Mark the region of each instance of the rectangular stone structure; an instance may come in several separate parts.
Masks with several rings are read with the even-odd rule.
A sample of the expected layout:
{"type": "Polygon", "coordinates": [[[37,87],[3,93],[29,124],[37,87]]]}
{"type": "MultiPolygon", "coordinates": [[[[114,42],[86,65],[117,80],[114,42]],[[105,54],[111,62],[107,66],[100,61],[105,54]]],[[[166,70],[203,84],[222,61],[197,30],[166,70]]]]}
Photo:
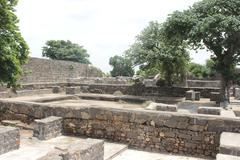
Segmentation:
{"type": "Polygon", "coordinates": [[[186,95],[186,100],[197,101],[201,100],[200,99],[200,92],[192,91],[194,90],[189,90],[188,92],[187,90],[185,97],[186,95]]]}
{"type": "Polygon", "coordinates": [[[80,92],[80,88],[78,87],[67,87],[66,90],[66,94],[79,94],[80,92]]]}
{"type": "Polygon", "coordinates": [[[7,126],[0,126],[0,155],[8,152],[11,151],[19,149],[20,145],[20,132],[18,128],[11,127],[7,126]]]}
{"type": "Polygon", "coordinates": [[[195,99],[195,95],[193,90],[188,90],[190,91],[186,91],[186,100],[189,100],[194,101],[195,99]]]}
{"type": "Polygon", "coordinates": [[[34,128],[34,132],[33,136],[38,138],[40,140],[47,140],[53,138],[54,138],[61,135],[62,133],[62,118],[60,117],[51,116],[44,119],[39,120],[35,120],[34,128]]]}
{"type": "Polygon", "coordinates": [[[199,107],[197,111],[199,115],[200,114],[205,114],[216,115],[220,115],[221,113],[221,108],[207,107],[199,107]]]}
{"type": "Polygon", "coordinates": [[[84,139],[76,141],[75,142],[67,146],[58,146],[54,148],[56,149],[50,152],[45,156],[37,160],[40,160],[64,160],[103,160],[104,158],[104,142],[103,140],[91,139],[84,139]]]}
{"type": "Polygon", "coordinates": [[[240,97],[240,88],[236,88],[234,89],[235,95],[234,93],[235,99],[238,99],[239,101],[240,97]]]}
{"type": "Polygon", "coordinates": [[[61,87],[59,86],[53,86],[52,88],[52,92],[55,93],[60,93],[61,91],[61,87]]]}
{"type": "Polygon", "coordinates": [[[211,92],[210,101],[213,101],[220,102],[220,93],[218,92],[211,92]]]}
{"type": "Polygon", "coordinates": [[[201,96],[200,92],[195,92],[195,99],[196,101],[200,101],[201,96]]]}

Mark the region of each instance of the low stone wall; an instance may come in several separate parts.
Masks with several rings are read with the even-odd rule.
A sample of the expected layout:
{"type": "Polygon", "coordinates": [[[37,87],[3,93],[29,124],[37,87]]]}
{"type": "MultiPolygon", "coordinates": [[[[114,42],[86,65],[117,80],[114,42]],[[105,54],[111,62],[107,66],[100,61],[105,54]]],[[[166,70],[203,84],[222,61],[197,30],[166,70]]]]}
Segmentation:
{"type": "Polygon", "coordinates": [[[98,84],[85,84],[73,83],[69,83],[70,86],[80,86],[82,87],[82,91],[87,93],[88,92],[93,93],[112,94],[116,91],[120,91],[124,94],[127,95],[146,96],[168,97],[185,97],[185,95],[186,91],[190,90],[194,90],[195,91],[200,92],[201,97],[206,98],[210,98],[211,94],[211,92],[217,92],[220,90],[217,88],[196,88],[176,87],[146,87],[143,85],[118,85],[98,84]]]}
{"type": "MultiPolygon", "coordinates": [[[[192,88],[186,87],[167,87],[147,86],[141,85],[119,84],[86,84],[82,83],[64,82],[50,82],[46,83],[37,83],[23,84],[19,90],[19,94],[21,90],[32,90],[47,89],[51,89],[55,86],[59,86],[63,89],[62,90],[66,89],[66,87],[72,87],[76,86],[81,87],[81,91],[87,93],[111,94],[112,94],[116,91],[120,91],[124,94],[126,95],[145,96],[168,97],[185,97],[185,95],[186,91],[193,90],[197,92],[200,92],[201,97],[204,98],[210,98],[211,96],[211,92],[219,92],[219,88],[196,88],[190,87],[192,88]]],[[[7,92],[0,92],[0,97],[4,97],[4,95],[7,95],[7,92]]]]}
{"type": "Polygon", "coordinates": [[[214,88],[220,88],[221,84],[220,80],[187,80],[187,87],[199,87],[214,88]]]}
{"type": "Polygon", "coordinates": [[[21,90],[14,92],[10,91],[10,90],[2,92],[0,92],[0,98],[8,98],[22,96],[29,96],[43,94],[50,94],[52,93],[52,89],[37,89],[35,90],[21,90]]]}
{"type": "Polygon", "coordinates": [[[96,138],[103,138],[118,142],[127,143],[132,147],[149,151],[166,152],[185,155],[211,157],[215,157],[219,150],[219,144],[220,134],[225,131],[232,132],[240,132],[240,118],[225,118],[218,116],[193,115],[167,112],[145,111],[128,110],[104,108],[105,107],[73,107],[69,108],[58,106],[51,107],[46,104],[33,103],[27,102],[13,102],[5,100],[0,100],[0,119],[18,119],[26,122],[30,122],[37,118],[42,118],[50,116],[56,116],[63,117],[63,133],[70,135],[75,135],[86,136],[96,138]]]}
{"type": "Polygon", "coordinates": [[[96,84],[127,84],[131,83],[132,79],[132,77],[124,77],[118,76],[120,77],[85,77],[73,78],[69,78],[67,81],[71,83],[75,83],[96,84]]]}

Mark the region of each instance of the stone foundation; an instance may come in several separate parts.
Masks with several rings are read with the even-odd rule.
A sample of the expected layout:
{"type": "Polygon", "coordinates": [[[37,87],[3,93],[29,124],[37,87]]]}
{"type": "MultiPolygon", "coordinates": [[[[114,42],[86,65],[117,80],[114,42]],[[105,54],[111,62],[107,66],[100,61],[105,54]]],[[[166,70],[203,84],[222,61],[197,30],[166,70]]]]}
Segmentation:
{"type": "Polygon", "coordinates": [[[19,149],[20,145],[20,134],[19,129],[11,127],[1,126],[0,127],[0,155],[11,151],[19,149]]]}
{"type": "Polygon", "coordinates": [[[33,136],[38,138],[40,140],[47,140],[53,138],[54,138],[61,135],[62,133],[62,119],[63,118],[59,117],[52,116],[47,118],[39,120],[35,120],[34,129],[34,134],[33,136]]]}
{"type": "Polygon", "coordinates": [[[57,107],[52,107],[45,104],[26,102],[17,102],[0,100],[0,109],[2,113],[0,117],[6,119],[17,119],[30,122],[34,119],[47,117],[52,115],[60,117],[63,117],[63,133],[68,135],[79,136],[85,136],[95,138],[102,138],[117,142],[126,143],[131,147],[149,151],[162,152],[203,157],[215,157],[219,150],[220,133],[225,132],[240,132],[240,119],[236,118],[228,118],[210,115],[212,116],[193,114],[186,114],[166,112],[149,111],[145,110],[141,111],[128,109],[117,109],[94,106],[88,107],[65,107],[60,105],[57,107]]]}

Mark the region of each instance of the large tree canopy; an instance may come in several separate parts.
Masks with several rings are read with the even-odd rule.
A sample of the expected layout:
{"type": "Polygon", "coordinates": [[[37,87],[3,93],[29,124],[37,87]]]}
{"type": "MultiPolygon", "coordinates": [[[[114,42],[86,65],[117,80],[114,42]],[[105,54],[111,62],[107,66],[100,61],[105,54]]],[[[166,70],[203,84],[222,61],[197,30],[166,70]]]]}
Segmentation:
{"type": "Polygon", "coordinates": [[[18,20],[15,14],[14,15],[15,10],[14,8],[17,4],[17,0],[0,0],[0,84],[3,84],[7,83],[8,87],[16,87],[17,81],[22,72],[21,65],[22,65],[26,62],[28,58],[29,50],[27,45],[20,33],[19,30],[18,25],[17,27],[18,20]]]}
{"type": "Polygon", "coordinates": [[[113,68],[111,72],[110,72],[112,77],[121,76],[128,76],[130,77],[134,75],[134,71],[132,67],[132,64],[130,60],[124,57],[120,56],[116,56],[118,55],[115,56],[110,58],[109,63],[113,68]]]}
{"type": "Polygon", "coordinates": [[[172,44],[180,45],[178,44],[187,42],[193,49],[204,48],[208,49],[213,54],[211,58],[215,63],[218,71],[222,76],[222,85],[221,89],[222,101],[229,98],[228,92],[230,81],[233,79],[235,66],[239,63],[240,53],[240,0],[203,0],[203,1],[195,3],[191,8],[182,12],[177,11],[171,14],[164,25],[164,29],[165,39],[172,44]]]}
{"type": "Polygon", "coordinates": [[[64,60],[78,62],[86,64],[90,64],[89,58],[89,54],[88,54],[86,49],[83,48],[83,46],[79,46],[78,44],[75,44],[70,41],[58,40],[51,40],[46,42],[46,46],[43,47],[42,55],[51,59],[60,60],[64,60]]]}
{"type": "Polygon", "coordinates": [[[167,81],[168,85],[172,85],[174,82],[178,82],[182,80],[184,75],[185,75],[187,64],[189,60],[189,56],[184,44],[174,46],[172,45],[167,45],[162,37],[162,25],[157,22],[150,22],[148,26],[137,36],[136,42],[132,45],[130,49],[126,51],[126,55],[133,61],[134,65],[139,66],[141,70],[150,70],[152,74],[157,71],[161,74],[166,81],[167,81]]]}

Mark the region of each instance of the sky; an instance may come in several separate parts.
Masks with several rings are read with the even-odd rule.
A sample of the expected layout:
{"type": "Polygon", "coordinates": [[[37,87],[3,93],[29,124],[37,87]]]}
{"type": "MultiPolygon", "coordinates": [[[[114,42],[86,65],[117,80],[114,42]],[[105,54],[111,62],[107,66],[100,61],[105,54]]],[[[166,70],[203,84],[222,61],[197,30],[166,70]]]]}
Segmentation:
{"type": "MultiPolygon", "coordinates": [[[[20,30],[24,38],[30,47],[31,57],[41,57],[42,53],[42,48],[48,40],[69,40],[82,46],[87,49],[92,64],[105,72],[109,72],[112,68],[109,64],[109,58],[115,55],[122,55],[124,51],[128,49],[134,42],[137,35],[147,26],[150,21],[164,22],[169,14],[176,10],[183,10],[200,0],[19,0],[18,6],[16,8],[18,17],[20,20],[19,24],[20,30]]],[[[191,57],[193,61],[202,64],[209,58],[209,54],[204,51],[200,51],[198,54],[191,50],[191,57]]]]}

